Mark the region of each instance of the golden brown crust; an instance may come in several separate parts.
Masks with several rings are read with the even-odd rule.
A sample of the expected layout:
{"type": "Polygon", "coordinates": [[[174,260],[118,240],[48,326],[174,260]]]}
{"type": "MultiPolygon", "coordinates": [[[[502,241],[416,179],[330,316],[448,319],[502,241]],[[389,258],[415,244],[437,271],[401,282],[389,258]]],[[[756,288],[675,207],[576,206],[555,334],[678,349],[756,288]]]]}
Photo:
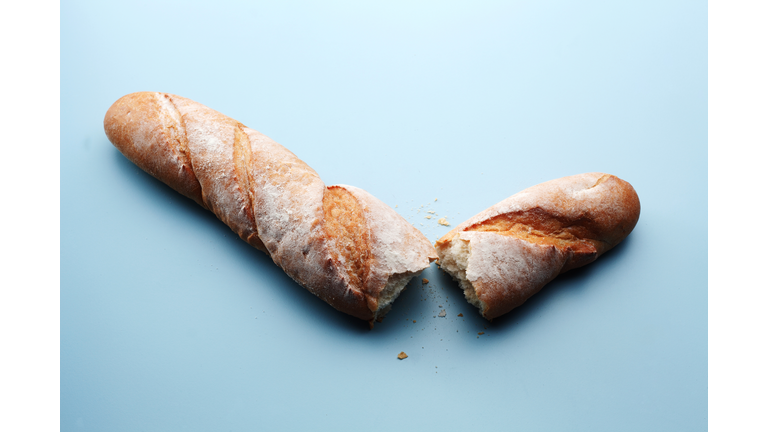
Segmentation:
{"type": "Polygon", "coordinates": [[[385,309],[404,286],[402,278],[417,274],[436,258],[436,253],[426,238],[391,209],[362,190],[348,186],[325,186],[315,171],[289,151],[267,137],[218,112],[186,98],[163,93],[143,92],[124,96],[108,110],[104,122],[107,137],[125,156],[146,171],[212,212],[248,243],[264,251],[297,282],[339,310],[370,322],[384,315],[385,309]]]}
{"type": "Polygon", "coordinates": [[[344,268],[349,276],[349,285],[358,291],[362,291],[368,274],[370,255],[370,238],[362,209],[353,195],[343,188],[336,186],[327,188],[323,198],[323,207],[325,220],[324,229],[327,237],[334,238],[337,246],[331,252],[331,257],[337,265],[344,268]]]}
{"type": "Polygon", "coordinates": [[[142,92],[124,96],[114,103],[107,112],[104,121],[105,132],[109,140],[129,159],[145,171],[162,181],[174,189],[205,207],[202,198],[200,185],[196,179],[186,147],[186,135],[183,124],[174,120],[172,114],[163,110],[154,93],[142,92]]]}
{"type": "Polygon", "coordinates": [[[479,301],[484,316],[490,319],[505,313],[521,304],[559,274],[590,263],[622,241],[634,228],[639,218],[640,203],[635,191],[629,183],[612,175],[600,173],[588,173],[554,180],[529,188],[489,208],[461,224],[437,241],[435,246],[441,258],[451,253],[453,241],[469,242],[470,254],[466,270],[466,277],[479,301]]]}

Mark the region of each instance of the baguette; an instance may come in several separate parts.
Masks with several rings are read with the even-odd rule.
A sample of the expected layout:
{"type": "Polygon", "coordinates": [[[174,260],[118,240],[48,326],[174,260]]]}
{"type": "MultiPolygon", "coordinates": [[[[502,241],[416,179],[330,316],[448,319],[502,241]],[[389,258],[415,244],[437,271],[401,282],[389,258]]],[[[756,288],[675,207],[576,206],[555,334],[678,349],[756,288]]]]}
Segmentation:
{"type": "Polygon", "coordinates": [[[437,258],[435,250],[425,236],[388,206],[360,188],[344,185],[326,186],[315,171],[284,147],[262,134],[222,114],[194,101],[166,93],[140,92],[127,95],[115,102],[106,113],[104,126],[107,137],[126,157],[147,172],[215,214],[246,242],[264,252],[295,281],[338,310],[372,323],[383,317],[410,279],[418,274],[437,258]]]}
{"type": "Polygon", "coordinates": [[[561,273],[590,263],[623,240],[634,228],[639,218],[640,204],[637,194],[630,184],[612,175],[600,173],[588,173],[558,179],[539,184],[516,194],[483,211],[456,227],[436,242],[440,267],[458,281],[468,301],[479,309],[482,315],[489,320],[500,316],[519,306],[561,273]]]}

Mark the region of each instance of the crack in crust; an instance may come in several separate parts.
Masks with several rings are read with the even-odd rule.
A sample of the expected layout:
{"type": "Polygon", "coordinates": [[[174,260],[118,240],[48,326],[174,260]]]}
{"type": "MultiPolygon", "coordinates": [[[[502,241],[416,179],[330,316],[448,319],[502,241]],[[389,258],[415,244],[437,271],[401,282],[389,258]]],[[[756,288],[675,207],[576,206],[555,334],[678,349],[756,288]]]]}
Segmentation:
{"type": "Polygon", "coordinates": [[[595,187],[596,187],[605,181],[609,179],[614,176],[608,174],[604,174],[596,181],[594,185],[587,189],[591,189],[595,187]]]}

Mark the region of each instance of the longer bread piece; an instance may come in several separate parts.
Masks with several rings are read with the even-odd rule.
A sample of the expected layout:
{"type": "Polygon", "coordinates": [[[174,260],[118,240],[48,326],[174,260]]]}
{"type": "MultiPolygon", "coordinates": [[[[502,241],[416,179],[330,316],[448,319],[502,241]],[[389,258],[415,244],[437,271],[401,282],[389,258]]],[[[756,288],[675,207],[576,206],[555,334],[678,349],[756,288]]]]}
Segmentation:
{"type": "Polygon", "coordinates": [[[141,92],[127,95],[115,102],[106,113],[104,127],[109,140],[130,160],[147,172],[214,213],[245,241],[268,254],[290,277],[338,310],[372,323],[383,316],[411,278],[418,274],[437,258],[435,250],[425,236],[389,207],[365,191],[355,187],[342,185],[326,186],[315,171],[284,147],[262,134],[222,114],[194,101],[167,93],[141,92]]]}
{"type": "Polygon", "coordinates": [[[639,218],[640,202],[634,188],[628,183],[612,175],[600,173],[588,173],[561,178],[539,184],[516,194],[485,210],[459,225],[436,242],[440,267],[458,281],[468,301],[479,309],[482,315],[489,320],[500,316],[519,306],[561,273],[590,263],[623,240],[634,228],[639,218]]]}

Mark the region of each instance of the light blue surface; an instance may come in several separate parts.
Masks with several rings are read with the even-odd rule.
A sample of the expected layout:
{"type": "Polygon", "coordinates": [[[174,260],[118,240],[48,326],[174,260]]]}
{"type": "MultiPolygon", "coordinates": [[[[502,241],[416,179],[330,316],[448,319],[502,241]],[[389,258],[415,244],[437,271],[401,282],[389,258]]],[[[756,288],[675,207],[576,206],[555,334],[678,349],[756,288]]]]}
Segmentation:
{"type": "Polygon", "coordinates": [[[706,1],[461,3],[451,2],[360,4],[353,3],[151,2],[64,1],[61,5],[61,427],[62,431],[359,430],[699,431],[707,429],[707,26],[706,1]],[[277,140],[313,167],[327,184],[347,183],[367,190],[397,210],[432,240],[450,230],[423,216],[431,209],[454,225],[530,185],[591,170],[612,173],[634,184],[643,206],[639,224],[626,241],[593,264],[560,277],[522,307],[490,324],[466,302],[456,284],[433,265],[423,274],[431,283],[412,282],[384,321],[373,329],[336,311],[291,281],[267,256],[247,245],[212,215],[138,169],[109,144],[101,124],[107,108],[123,94],[147,90],[169,92],[201,102],[277,140]],[[448,317],[435,318],[442,306],[448,317]]]}

